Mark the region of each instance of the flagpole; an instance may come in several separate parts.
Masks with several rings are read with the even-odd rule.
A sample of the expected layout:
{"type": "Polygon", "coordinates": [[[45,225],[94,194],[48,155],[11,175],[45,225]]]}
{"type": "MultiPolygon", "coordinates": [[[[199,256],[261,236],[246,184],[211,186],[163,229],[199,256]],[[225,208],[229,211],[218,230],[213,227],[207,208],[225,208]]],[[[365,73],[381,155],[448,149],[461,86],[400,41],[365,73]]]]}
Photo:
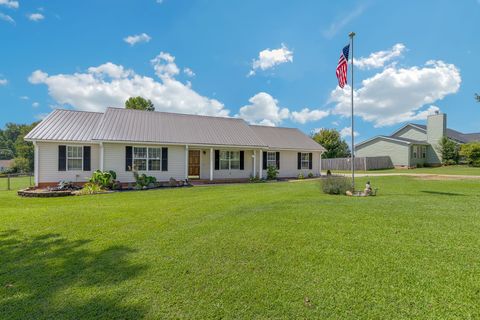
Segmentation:
{"type": "Polygon", "coordinates": [[[352,194],[355,190],[355,167],[354,160],[355,162],[354,147],[354,92],[354,69],[354,63],[353,59],[354,55],[353,46],[353,39],[355,35],[355,32],[350,32],[349,35],[351,43],[350,45],[351,55],[351,111],[351,160],[352,182],[352,194]]]}

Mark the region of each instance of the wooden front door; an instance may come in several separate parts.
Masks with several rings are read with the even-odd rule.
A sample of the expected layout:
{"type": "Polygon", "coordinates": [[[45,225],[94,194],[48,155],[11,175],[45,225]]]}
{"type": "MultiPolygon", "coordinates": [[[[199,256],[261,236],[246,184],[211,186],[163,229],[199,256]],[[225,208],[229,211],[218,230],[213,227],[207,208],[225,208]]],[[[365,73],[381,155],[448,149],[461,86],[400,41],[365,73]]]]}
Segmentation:
{"type": "Polygon", "coordinates": [[[191,177],[200,177],[200,150],[189,150],[188,161],[188,176],[191,177]]]}

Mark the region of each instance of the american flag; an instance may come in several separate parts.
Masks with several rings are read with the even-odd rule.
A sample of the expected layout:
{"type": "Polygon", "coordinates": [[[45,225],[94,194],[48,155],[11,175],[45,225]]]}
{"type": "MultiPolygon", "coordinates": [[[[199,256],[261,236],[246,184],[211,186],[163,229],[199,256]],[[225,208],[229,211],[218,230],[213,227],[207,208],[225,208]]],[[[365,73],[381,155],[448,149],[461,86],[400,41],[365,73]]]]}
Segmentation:
{"type": "Polygon", "coordinates": [[[343,48],[341,56],[340,56],[336,70],[336,75],[338,79],[338,83],[341,89],[342,88],[347,84],[347,69],[348,63],[349,49],[350,45],[348,45],[343,48]]]}

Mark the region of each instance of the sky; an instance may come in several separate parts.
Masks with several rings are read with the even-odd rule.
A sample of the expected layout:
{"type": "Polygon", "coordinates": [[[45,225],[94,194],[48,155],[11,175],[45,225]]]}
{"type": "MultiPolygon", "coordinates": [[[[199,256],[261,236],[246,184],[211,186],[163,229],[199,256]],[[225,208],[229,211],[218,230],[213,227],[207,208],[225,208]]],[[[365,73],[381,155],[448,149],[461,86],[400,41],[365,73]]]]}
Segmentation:
{"type": "Polygon", "coordinates": [[[151,99],[158,111],[237,117],[255,124],[296,127],[308,134],[322,128],[336,128],[346,139],[350,139],[350,64],[347,87],[340,89],[334,72],[342,49],[349,42],[348,33],[354,30],[354,67],[355,135],[358,142],[379,134],[389,134],[406,122],[424,123],[427,115],[439,110],[447,114],[449,127],[465,132],[480,132],[480,103],[475,102],[474,93],[480,91],[479,70],[480,43],[477,34],[480,29],[480,0],[390,1],[371,0],[359,1],[290,1],[220,0],[66,1],[0,0],[0,37],[2,41],[0,53],[0,128],[9,122],[29,123],[43,118],[55,108],[102,112],[106,107],[122,107],[129,96],[141,96],[151,99]]]}

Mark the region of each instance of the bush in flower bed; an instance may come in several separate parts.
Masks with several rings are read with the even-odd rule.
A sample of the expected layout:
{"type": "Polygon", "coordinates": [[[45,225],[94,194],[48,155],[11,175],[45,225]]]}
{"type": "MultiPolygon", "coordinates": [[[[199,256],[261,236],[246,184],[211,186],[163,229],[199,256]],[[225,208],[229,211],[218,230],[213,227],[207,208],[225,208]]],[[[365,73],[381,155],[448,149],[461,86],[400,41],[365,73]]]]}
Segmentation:
{"type": "Polygon", "coordinates": [[[336,195],[341,194],[345,194],[348,189],[349,191],[351,186],[351,182],[348,178],[341,176],[334,176],[330,175],[325,178],[321,179],[321,187],[323,192],[327,194],[334,194],[336,195]]]}

